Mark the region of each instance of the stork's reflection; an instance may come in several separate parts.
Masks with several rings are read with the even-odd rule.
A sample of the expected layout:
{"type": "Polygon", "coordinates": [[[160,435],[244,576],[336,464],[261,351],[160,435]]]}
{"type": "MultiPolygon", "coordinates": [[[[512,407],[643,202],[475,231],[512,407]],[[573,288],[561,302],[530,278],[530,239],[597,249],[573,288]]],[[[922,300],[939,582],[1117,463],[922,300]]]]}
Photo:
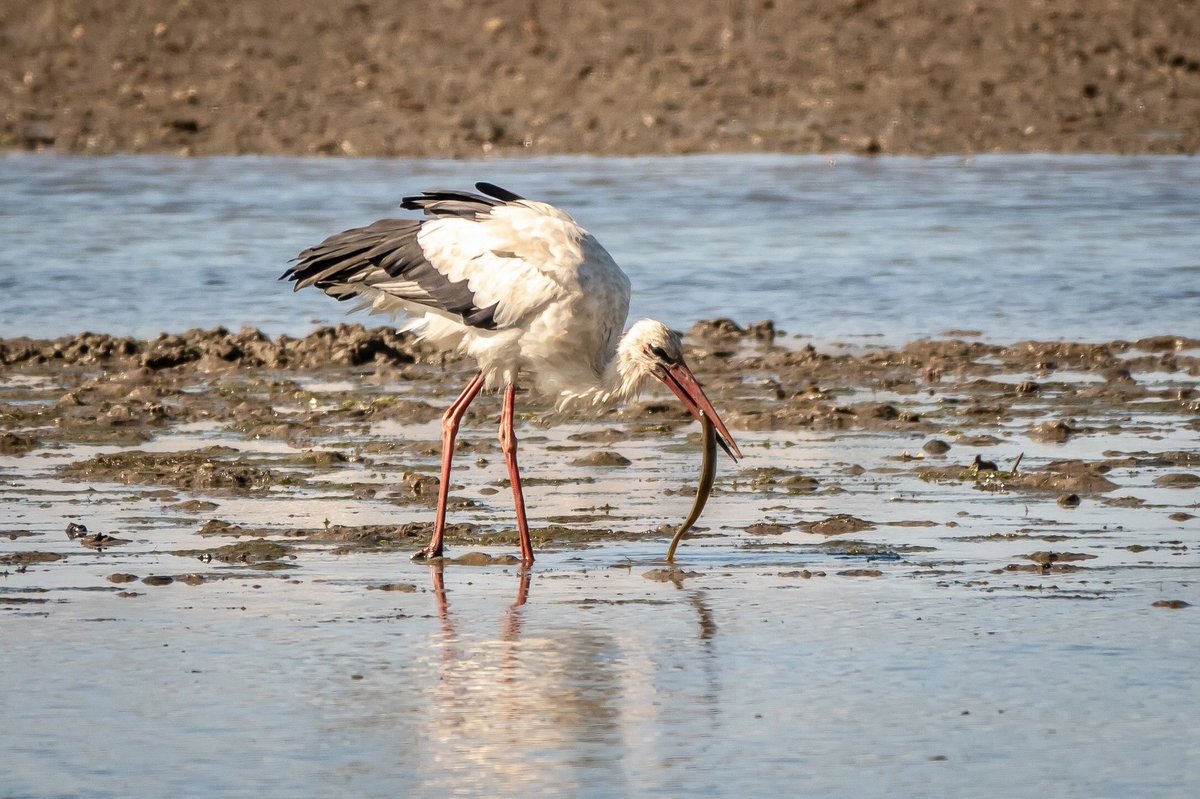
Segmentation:
{"type": "MultiPolygon", "coordinates": [[[[510,642],[518,640],[523,625],[522,610],[528,599],[533,573],[528,569],[523,568],[518,571],[518,584],[515,601],[507,608],[501,626],[501,640],[510,642]]],[[[443,632],[448,638],[453,638],[455,634],[454,625],[450,614],[448,598],[445,583],[444,567],[440,562],[430,567],[434,594],[436,599],[443,632]]]]}
{"type": "Polygon", "coordinates": [[[430,631],[427,665],[432,669],[419,675],[425,709],[417,729],[408,729],[410,753],[424,765],[422,789],[448,793],[485,787],[489,795],[516,795],[536,783],[556,795],[580,795],[586,783],[602,772],[615,796],[636,793],[637,786],[623,784],[621,776],[629,760],[650,762],[686,755],[688,733],[699,723],[715,726],[721,685],[717,663],[719,617],[704,590],[683,591],[675,608],[684,610],[647,619],[646,612],[661,605],[627,601],[621,594],[564,592],[564,581],[543,583],[538,603],[532,602],[533,572],[500,573],[429,565],[436,620],[430,631]],[[679,730],[651,750],[629,744],[649,728],[679,730]],[[654,625],[669,620],[672,626],[656,634],[654,625]],[[508,605],[497,601],[497,584],[508,605]]]}

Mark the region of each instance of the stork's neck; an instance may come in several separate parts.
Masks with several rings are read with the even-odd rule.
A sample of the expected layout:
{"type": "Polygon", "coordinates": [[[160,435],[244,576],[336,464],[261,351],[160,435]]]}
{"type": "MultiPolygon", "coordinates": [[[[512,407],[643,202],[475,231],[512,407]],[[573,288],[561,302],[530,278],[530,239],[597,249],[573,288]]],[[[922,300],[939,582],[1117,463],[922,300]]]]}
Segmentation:
{"type": "Polygon", "coordinates": [[[597,412],[605,408],[630,400],[640,393],[651,373],[633,357],[629,343],[629,333],[625,334],[606,364],[599,381],[592,386],[577,392],[563,391],[557,404],[558,409],[585,412],[597,412]]]}

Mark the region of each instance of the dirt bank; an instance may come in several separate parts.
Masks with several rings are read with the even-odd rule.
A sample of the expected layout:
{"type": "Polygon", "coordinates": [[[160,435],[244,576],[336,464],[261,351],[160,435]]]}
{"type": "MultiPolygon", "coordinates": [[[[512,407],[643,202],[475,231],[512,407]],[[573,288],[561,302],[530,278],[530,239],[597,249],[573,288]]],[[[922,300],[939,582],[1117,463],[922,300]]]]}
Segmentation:
{"type": "Polygon", "coordinates": [[[919,153],[1008,151],[1196,153],[1200,143],[1200,16],[1191,2],[1083,0],[950,3],[933,0],[819,0],[650,4],[628,0],[566,5],[509,0],[484,4],[454,0],[417,4],[341,0],[320,4],[258,0],[160,3],[106,0],[0,4],[0,147],[92,153],[135,152],[442,157],[524,153],[629,154],[754,151],[919,153]]]}

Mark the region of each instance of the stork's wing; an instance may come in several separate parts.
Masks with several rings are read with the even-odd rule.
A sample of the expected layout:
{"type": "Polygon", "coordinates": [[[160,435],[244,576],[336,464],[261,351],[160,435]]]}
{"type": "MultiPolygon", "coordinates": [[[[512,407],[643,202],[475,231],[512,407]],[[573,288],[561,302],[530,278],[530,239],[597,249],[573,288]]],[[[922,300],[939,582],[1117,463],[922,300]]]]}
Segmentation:
{"type": "Polygon", "coordinates": [[[476,184],[490,196],[454,191],[435,191],[405,198],[403,207],[424,210],[429,220],[381,220],[369,226],[342,232],[299,254],[296,264],[281,277],[294,281],[296,290],[313,284],[338,299],[357,297],[378,308],[386,308],[392,299],[411,310],[430,310],[483,330],[512,327],[579,284],[580,271],[586,264],[619,271],[606,251],[568,215],[552,206],[527,200],[490,184],[476,184]]]}
{"type": "Polygon", "coordinates": [[[294,291],[313,285],[339,300],[358,298],[371,305],[384,294],[406,303],[439,311],[457,318],[467,325],[487,329],[495,329],[495,306],[479,304],[464,281],[451,281],[427,260],[417,239],[422,223],[414,220],[384,219],[365,227],[348,230],[330,237],[318,245],[301,252],[293,265],[279,278],[295,281],[294,291]]]}

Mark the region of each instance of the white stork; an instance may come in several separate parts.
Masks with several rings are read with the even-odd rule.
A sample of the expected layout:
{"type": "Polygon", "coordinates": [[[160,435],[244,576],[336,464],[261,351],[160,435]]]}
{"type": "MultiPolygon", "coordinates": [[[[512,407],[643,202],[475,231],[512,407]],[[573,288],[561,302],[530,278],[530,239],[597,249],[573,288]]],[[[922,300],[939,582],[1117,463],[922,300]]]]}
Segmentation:
{"type": "Polygon", "coordinates": [[[339,300],[358,299],[360,308],[412,317],[409,327],[428,343],[475,359],[480,370],[443,416],[440,485],[432,542],[413,559],[441,557],[454,442],[462,417],[480,390],[504,388],[499,436],[513,490],[523,564],[534,561],[517,460],[514,409],[517,382],[554,401],[558,410],[597,410],[635,396],[652,376],[667,385],[698,420],[711,419],[723,449],[735,460],[742,454],[684,360],[679,336],[661,322],[641,319],[622,335],[630,298],[630,280],[596,239],[559,208],[524,198],[487,182],[475,184],[481,194],[459,191],[431,191],[402,199],[401,207],[425,212],[426,220],[386,219],[337,234],[302,252],[281,278],[294,281],[294,291],[313,285],[339,300]]]}

